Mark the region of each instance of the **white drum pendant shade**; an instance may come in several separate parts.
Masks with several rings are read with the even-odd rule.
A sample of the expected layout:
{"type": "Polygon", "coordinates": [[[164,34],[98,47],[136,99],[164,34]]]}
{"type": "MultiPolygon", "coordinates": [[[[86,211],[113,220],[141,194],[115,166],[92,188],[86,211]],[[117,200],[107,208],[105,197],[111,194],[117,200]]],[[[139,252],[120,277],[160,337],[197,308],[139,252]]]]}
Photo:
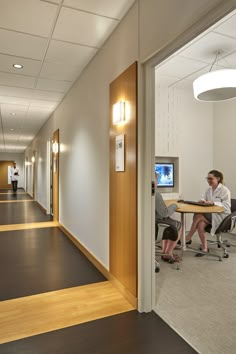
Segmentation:
{"type": "Polygon", "coordinates": [[[231,99],[236,97],[236,69],[224,69],[222,70],[212,71],[205,74],[196,79],[193,83],[194,96],[197,100],[206,101],[218,101],[231,99]]]}

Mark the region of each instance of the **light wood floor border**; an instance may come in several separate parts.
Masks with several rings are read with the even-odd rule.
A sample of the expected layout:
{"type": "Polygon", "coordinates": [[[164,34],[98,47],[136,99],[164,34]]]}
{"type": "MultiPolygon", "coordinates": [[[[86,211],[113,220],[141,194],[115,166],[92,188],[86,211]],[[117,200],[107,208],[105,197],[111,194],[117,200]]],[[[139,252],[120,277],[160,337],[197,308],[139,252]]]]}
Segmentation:
{"type": "Polygon", "coordinates": [[[16,203],[19,202],[17,203],[24,202],[32,202],[35,200],[31,199],[28,199],[24,200],[1,200],[0,203],[16,203]]]}
{"type": "Polygon", "coordinates": [[[58,223],[58,222],[51,221],[47,221],[45,222],[30,223],[20,224],[1,225],[0,226],[0,232],[7,231],[23,230],[30,229],[40,228],[55,227],[59,226],[58,223]]]}
{"type": "Polygon", "coordinates": [[[125,286],[118,281],[109,271],[85,246],[69,231],[63,225],[59,223],[59,227],[68,237],[76,246],[90,261],[108,280],[112,282],[112,283],[118,290],[130,303],[134,308],[137,308],[138,300],[138,299],[131,294],[125,287],[125,286]]]}
{"type": "Polygon", "coordinates": [[[65,289],[16,299],[4,301],[0,302],[0,344],[4,343],[63,328],[106,317],[128,311],[133,310],[132,306],[109,281],[65,289]]]}
{"type": "MultiPolygon", "coordinates": [[[[0,192],[1,195],[5,194],[9,195],[7,194],[12,194],[12,190],[11,192],[0,192]]],[[[17,194],[27,194],[29,193],[23,192],[17,192],[17,194]]]]}

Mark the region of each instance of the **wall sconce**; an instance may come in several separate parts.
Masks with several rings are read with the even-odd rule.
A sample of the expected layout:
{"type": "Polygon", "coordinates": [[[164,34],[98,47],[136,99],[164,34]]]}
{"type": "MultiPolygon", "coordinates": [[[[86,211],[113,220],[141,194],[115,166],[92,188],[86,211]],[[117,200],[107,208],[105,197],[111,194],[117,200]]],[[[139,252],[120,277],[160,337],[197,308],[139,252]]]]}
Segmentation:
{"type": "Polygon", "coordinates": [[[125,107],[125,101],[119,101],[113,105],[113,117],[112,115],[113,120],[113,124],[118,124],[122,123],[126,120],[125,107]]]}
{"type": "Polygon", "coordinates": [[[57,154],[59,150],[59,146],[57,142],[53,142],[52,146],[52,150],[54,154],[57,154]]]}
{"type": "Polygon", "coordinates": [[[32,156],[31,160],[33,164],[34,162],[35,164],[35,156],[32,156]]]}

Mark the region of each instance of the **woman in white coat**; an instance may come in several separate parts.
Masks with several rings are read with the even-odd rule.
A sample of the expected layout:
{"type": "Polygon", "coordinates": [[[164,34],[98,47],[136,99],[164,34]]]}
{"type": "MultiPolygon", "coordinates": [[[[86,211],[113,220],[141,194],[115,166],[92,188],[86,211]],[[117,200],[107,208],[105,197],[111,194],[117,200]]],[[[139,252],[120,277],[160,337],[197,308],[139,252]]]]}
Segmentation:
{"type": "MultiPolygon", "coordinates": [[[[202,245],[202,251],[207,253],[207,242],[205,230],[206,226],[209,225],[211,226],[211,234],[214,234],[216,230],[222,221],[227,215],[231,213],[231,198],[229,189],[223,185],[223,174],[217,170],[213,170],[208,173],[207,180],[209,187],[201,197],[201,202],[212,205],[216,205],[224,207],[224,211],[220,213],[206,214],[194,214],[192,225],[188,234],[186,238],[186,243],[189,244],[191,243],[191,238],[196,230],[198,231],[199,237],[201,241],[202,245]]],[[[201,253],[197,253],[196,256],[200,257],[205,255],[201,253]]]]}

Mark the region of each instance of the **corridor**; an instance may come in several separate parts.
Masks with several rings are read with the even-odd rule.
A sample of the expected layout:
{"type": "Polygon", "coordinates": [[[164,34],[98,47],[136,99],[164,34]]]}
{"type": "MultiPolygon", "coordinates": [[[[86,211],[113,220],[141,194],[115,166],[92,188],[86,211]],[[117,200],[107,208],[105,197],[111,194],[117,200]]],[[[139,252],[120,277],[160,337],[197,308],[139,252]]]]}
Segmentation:
{"type": "Polygon", "coordinates": [[[17,195],[13,195],[11,190],[0,190],[0,197],[0,344],[0,353],[35,354],[53,353],[64,354],[81,353],[85,354],[98,353],[122,353],[137,354],[152,353],[168,354],[177,353],[185,354],[197,353],[154,313],[142,314],[138,313],[120,293],[87,259],[84,255],[61,230],[59,225],[41,210],[36,202],[20,188],[17,195]]]}

